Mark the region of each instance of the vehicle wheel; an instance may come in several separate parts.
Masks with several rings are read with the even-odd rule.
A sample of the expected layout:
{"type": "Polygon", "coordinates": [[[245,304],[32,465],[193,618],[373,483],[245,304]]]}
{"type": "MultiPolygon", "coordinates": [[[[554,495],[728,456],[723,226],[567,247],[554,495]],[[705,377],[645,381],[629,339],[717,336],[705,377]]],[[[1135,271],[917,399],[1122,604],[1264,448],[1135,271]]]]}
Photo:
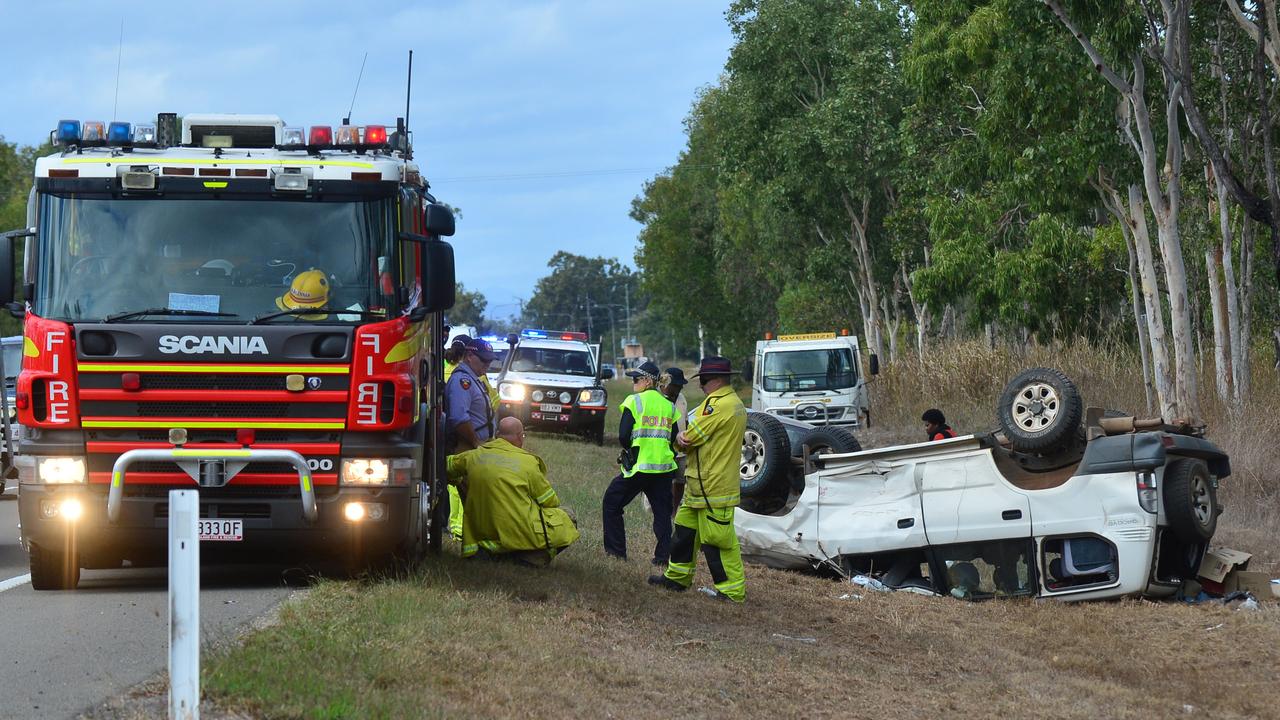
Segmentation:
{"type": "Polygon", "coordinates": [[[740,473],[740,492],[745,497],[758,497],[774,489],[788,489],[789,482],[791,447],[784,425],[775,418],[763,413],[749,413],[743,440],[740,473]]]}
{"type": "Polygon", "coordinates": [[[597,446],[603,446],[604,444],[605,429],[603,423],[602,423],[593,430],[591,436],[597,446]]]}
{"type": "Polygon", "coordinates": [[[844,428],[833,426],[817,427],[804,436],[803,444],[809,447],[809,451],[811,455],[822,453],[838,453],[857,452],[862,450],[859,442],[853,434],[844,428]]]}
{"type": "Polygon", "coordinates": [[[1023,452],[1046,453],[1058,449],[1074,437],[1082,418],[1082,398],[1074,383],[1063,372],[1050,368],[1032,368],[1019,373],[1006,385],[996,409],[997,421],[1014,449],[1023,452]]]}
{"type": "Polygon", "coordinates": [[[1199,460],[1179,459],[1171,462],[1165,471],[1163,494],[1166,516],[1174,533],[1189,544],[1197,544],[1211,539],[1215,532],[1218,511],[1216,493],[1206,465],[1199,460]]]}
{"type": "Polygon", "coordinates": [[[73,589],[77,586],[80,576],[79,562],[71,553],[50,550],[33,543],[30,547],[29,561],[32,587],[36,590],[58,590],[73,589]]]}

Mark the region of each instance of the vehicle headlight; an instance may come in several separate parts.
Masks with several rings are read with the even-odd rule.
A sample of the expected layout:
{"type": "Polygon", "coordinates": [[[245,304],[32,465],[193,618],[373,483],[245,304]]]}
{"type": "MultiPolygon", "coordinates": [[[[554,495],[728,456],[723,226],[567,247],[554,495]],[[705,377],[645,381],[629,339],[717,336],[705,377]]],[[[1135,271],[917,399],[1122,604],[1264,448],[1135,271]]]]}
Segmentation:
{"type": "Polygon", "coordinates": [[[579,391],[578,400],[579,405],[602,406],[605,402],[605,392],[603,388],[589,388],[579,391]]]}
{"type": "Polygon", "coordinates": [[[355,485],[387,485],[390,478],[390,468],[387,462],[381,459],[343,459],[341,467],[340,481],[344,484],[355,485]]]}
{"type": "Polygon", "coordinates": [[[342,485],[385,486],[389,485],[402,486],[410,484],[414,461],[409,458],[394,458],[389,460],[373,458],[351,458],[342,460],[339,479],[342,485]]]}
{"type": "Polygon", "coordinates": [[[500,399],[505,401],[518,402],[524,401],[526,394],[526,387],[518,383],[503,383],[499,389],[500,399]]]}
{"type": "Polygon", "coordinates": [[[40,459],[37,465],[37,481],[49,484],[67,484],[84,483],[86,479],[85,464],[83,458],[75,457],[48,457],[40,459]]]}
{"type": "Polygon", "coordinates": [[[572,395],[567,391],[562,391],[559,395],[559,400],[561,404],[569,404],[572,400],[572,395]]]}
{"type": "Polygon", "coordinates": [[[544,392],[541,390],[536,390],[531,394],[531,398],[533,402],[541,402],[544,398],[544,392]]]}

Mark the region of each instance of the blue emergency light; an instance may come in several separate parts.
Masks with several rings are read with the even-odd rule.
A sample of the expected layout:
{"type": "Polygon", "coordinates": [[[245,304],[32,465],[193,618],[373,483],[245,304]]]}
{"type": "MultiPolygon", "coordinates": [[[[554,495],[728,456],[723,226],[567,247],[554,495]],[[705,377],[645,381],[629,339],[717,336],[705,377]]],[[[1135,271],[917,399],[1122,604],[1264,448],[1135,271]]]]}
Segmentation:
{"type": "Polygon", "coordinates": [[[505,339],[495,335],[489,335],[487,336],[481,336],[480,340],[481,339],[491,343],[496,342],[505,342],[505,339]]]}
{"type": "Polygon", "coordinates": [[[130,124],[126,122],[116,122],[114,121],[109,124],[106,141],[108,145],[126,145],[130,143],[132,139],[132,132],[130,124]]]}
{"type": "Polygon", "coordinates": [[[81,137],[81,125],[79,120],[59,120],[56,132],[56,142],[60,143],[69,144],[78,143],[81,137]]]}
{"type": "Polygon", "coordinates": [[[538,338],[547,338],[551,334],[544,330],[525,329],[521,331],[521,337],[538,338]]]}

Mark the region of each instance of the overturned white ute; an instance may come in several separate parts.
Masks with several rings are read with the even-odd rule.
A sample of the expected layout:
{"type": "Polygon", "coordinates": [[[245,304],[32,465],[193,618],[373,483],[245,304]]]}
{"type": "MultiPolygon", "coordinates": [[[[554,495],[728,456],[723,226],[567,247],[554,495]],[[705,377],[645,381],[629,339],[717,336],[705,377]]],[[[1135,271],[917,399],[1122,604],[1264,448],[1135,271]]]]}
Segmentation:
{"type": "Polygon", "coordinates": [[[868,574],[890,587],[923,589],[968,599],[1027,596],[1082,600],[1138,595],[1156,597],[1174,595],[1184,580],[1194,576],[1223,510],[1217,501],[1217,483],[1231,473],[1227,455],[1196,430],[1091,407],[1086,413],[1074,384],[1056,369],[1037,368],[1021,372],[1006,388],[996,409],[1001,431],[941,441],[849,452],[831,452],[831,443],[804,444],[793,461],[798,434],[767,415],[752,413],[744,446],[743,473],[744,502],[736,522],[744,557],[778,567],[834,567],[846,574],[868,574]]]}

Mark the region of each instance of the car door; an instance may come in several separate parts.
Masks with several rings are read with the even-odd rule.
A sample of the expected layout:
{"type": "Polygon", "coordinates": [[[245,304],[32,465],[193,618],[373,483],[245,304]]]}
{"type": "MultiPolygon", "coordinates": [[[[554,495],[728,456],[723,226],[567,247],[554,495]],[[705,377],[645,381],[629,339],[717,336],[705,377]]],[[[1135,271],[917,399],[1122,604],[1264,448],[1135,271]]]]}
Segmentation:
{"type": "Polygon", "coordinates": [[[828,557],[866,554],[925,547],[927,542],[921,517],[921,501],[915,474],[915,465],[865,459],[847,461],[829,460],[826,467],[818,473],[818,509],[817,532],[821,542],[821,552],[828,557]]]}
{"type": "Polygon", "coordinates": [[[930,545],[939,545],[1032,536],[1030,504],[1027,496],[1004,480],[992,461],[988,449],[934,459],[920,463],[922,499],[925,531],[930,545]]]}

